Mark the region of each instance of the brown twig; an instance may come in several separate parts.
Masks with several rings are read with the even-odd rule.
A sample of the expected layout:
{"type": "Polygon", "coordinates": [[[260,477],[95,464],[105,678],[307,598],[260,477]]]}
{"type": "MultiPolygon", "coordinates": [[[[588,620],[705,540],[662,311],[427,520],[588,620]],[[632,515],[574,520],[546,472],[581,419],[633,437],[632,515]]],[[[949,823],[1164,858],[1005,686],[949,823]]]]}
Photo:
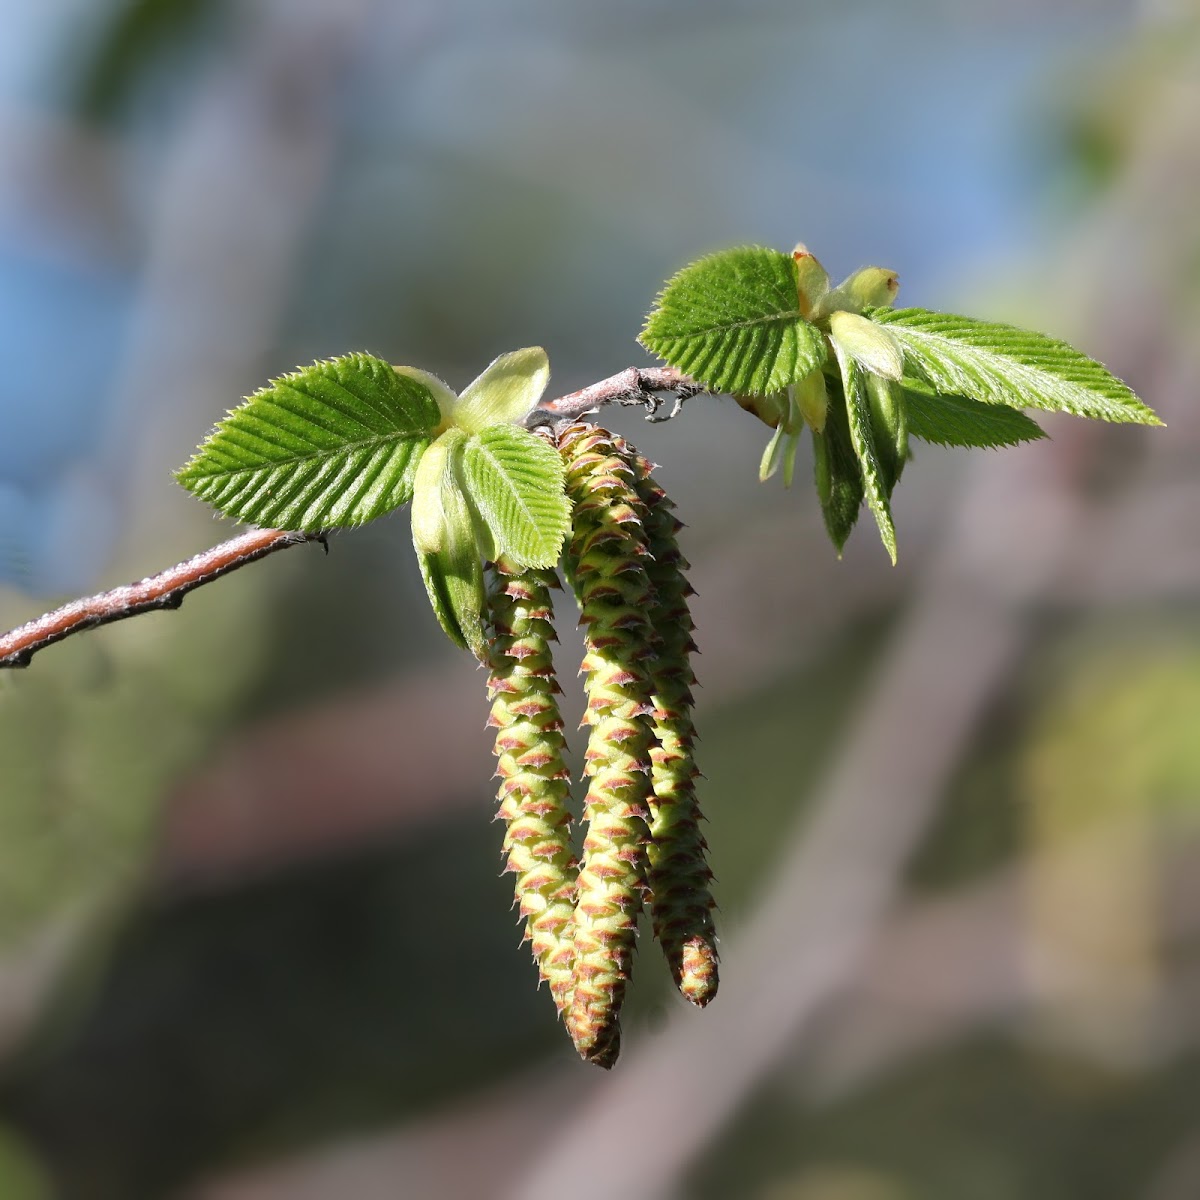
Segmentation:
{"type": "Polygon", "coordinates": [[[157,574],[103,593],[74,601],[0,636],[0,668],[17,668],[27,666],[36,652],[75,633],[154,610],[178,608],[187,592],[288,546],[322,540],[324,536],[271,529],[256,529],[236,537],[157,574]]]}
{"type": "MultiPolygon", "coordinates": [[[[0,636],[0,669],[26,667],[36,652],[75,633],[157,609],[178,608],[187,592],[288,546],[323,540],[323,535],[291,532],[275,529],[256,529],[220,544],[166,570],[139,581],[72,602],[0,636]]],[[[672,368],[630,368],[576,392],[545,402],[529,418],[530,427],[574,419],[607,404],[645,405],[650,420],[659,419],[660,392],[675,391],[676,401],[669,416],[674,416],[685,399],[705,389],[672,368]]]]}
{"type": "Polygon", "coordinates": [[[607,404],[647,407],[647,420],[667,420],[677,414],[684,400],[708,389],[673,368],[629,368],[608,378],[556,399],[544,402],[530,416],[527,422],[530,427],[574,420],[607,404]],[[658,392],[675,392],[675,403],[668,415],[660,417],[658,412],[662,402],[658,392]]]}

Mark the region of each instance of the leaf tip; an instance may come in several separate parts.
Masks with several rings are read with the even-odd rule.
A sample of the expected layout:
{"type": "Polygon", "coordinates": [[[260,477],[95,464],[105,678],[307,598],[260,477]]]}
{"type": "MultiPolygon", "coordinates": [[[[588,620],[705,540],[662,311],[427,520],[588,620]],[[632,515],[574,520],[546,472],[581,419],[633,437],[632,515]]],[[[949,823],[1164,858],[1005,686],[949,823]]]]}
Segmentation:
{"type": "Polygon", "coordinates": [[[893,567],[897,564],[898,555],[894,524],[890,521],[890,511],[887,523],[880,523],[881,538],[890,558],[893,567]]]}

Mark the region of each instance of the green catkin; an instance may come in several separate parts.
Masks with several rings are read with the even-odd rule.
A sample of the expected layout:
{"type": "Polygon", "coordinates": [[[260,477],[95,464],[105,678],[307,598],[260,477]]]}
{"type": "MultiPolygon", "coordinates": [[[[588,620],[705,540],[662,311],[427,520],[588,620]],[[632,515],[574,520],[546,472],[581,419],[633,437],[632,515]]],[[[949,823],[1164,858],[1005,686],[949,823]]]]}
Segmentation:
{"type": "Polygon", "coordinates": [[[492,705],[488,724],[497,730],[495,742],[500,808],[497,816],[507,823],[504,845],[507,871],[515,874],[515,897],[541,978],[546,980],[560,1014],[570,1001],[573,959],[571,938],[576,869],[570,838],[570,775],[563,758],[565,749],[551,649],[554,632],[550,589],[559,585],[552,570],[511,570],[502,562],[497,565],[488,599],[491,627],[489,693],[492,705]]]}
{"type": "Polygon", "coordinates": [[[696,796],[695,730],[692,718],[694,676],[691,665],[693,624],[687,599],[693,592],[684,574],[690,565],[679,550],[677,535],[683,524],[673,514],[674,505],[651,475],[652,464],[629,446],[625,450],[636,470],[635,486],[646,508],[645,526],[652,559],[646,570],[655,593],[652,621],[658,634],[657,655],[651,667],[653,744],[652,751],[651,841],[649,848],[649,882],[653,928],[679,992],[689,1001],[703,1008],[716,994],[718,986],[718,959],[706,843],[701,832],[702,816],[696,796]]]}
{"type": "Polygon", "coordinates": [[[573,529],[567,553],[568,574],[579,602],[585,641],[584,674],[587,703],[583,723],[591,727],[583,772],[589,781],[584,813],[587,827],[580,866],[574,920],[574,986],[566,1024],[582,1057],[611,1068],[619,1051],[619,1014],[632,964],[638,921],[646,888],[650,777],[650,686],[646,668],[654,636],[648,617],[653,591],[646,571],[648,553],[643,525],[645,508],[633,487],[633,471],[608,432],[588,424],[573,424],[560,437],[570,497],[574,506],[573,529]]]}

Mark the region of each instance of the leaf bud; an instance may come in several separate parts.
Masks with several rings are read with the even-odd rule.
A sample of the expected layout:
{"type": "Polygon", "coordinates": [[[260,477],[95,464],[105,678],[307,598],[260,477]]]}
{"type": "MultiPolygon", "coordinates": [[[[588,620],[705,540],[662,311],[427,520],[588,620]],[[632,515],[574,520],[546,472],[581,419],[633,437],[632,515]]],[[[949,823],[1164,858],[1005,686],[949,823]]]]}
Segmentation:
{"type": "Polygon", "coordinates": [[[817,305],[829,290],[830,280],[828,273],[820,262],[803,243],[798,243],[792,251],[792,256],[796,265],[798,290],[799,310],[802,317],[807,320],[811,319],[817,305]]]}
{"type": "Polygon", "coordinates": [[[817,307],[816,317],[826,316],[835,311],[842,310],[859,313],[868,308],[891,307],[898,293],[899,281],[896,271],[879,267],[865,267],[850,275],[836,288],[826,293],[817,307]]]}

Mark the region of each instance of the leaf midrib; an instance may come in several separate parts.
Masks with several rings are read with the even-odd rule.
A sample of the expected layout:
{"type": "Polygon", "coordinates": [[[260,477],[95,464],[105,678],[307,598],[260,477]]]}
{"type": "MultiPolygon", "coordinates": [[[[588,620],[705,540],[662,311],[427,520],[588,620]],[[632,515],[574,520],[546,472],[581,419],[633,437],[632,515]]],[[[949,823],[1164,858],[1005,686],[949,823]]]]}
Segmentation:
{"type": "MultiPolygon", "coordinates": [[[[963,363],[960,368],[968,375],[984,371],[999,378],[1001,384],[1023,381],[1029,387],[1027,392],[997,386],[993,378],[988,381],[992,397],[977,397],[987,403],[1036,408],[1046,411],[1071,411],[1075,409],[1112,414],[1112,419],[1134,423],[1145,407],[1128,387],[1119,383],[1115,389],[1105,381],[1086,383],[995,349],[895,322],[902,343],[906,338],[931,346],[933,354],[953,359],[955,350],[965,349],[983,361],[977,364],[963,363]],[[1062,399],[1055,399],[1055,391],[1061,391],[1062,399]]],[[[1085,357],[1083,362],[1071,365],[1085,367],[1094,364],[1085,357]]]]}
{"type": "Polygon", "coordinates": [[[342,456],[348,457],[358,450],[367,447],[377,448],[381,445],[408,440],[415,441],[432,436],[428,433],[397,434],[381,434],[357,441],[343,443],[336,447],[301,455],[293,455],[286,458],[270,459],[253,466],[243,466],[204,471],[200,469],[202,463],[184,468],[180,473],[180,478],[216,478],[257,471],[293,466],[297,464],[342,456]]]}
{"type": "MultiPolygon", "coordinates": [[[[534,530],[536,543],[539,550],[546,550],[545,538],[541,534],[539,523],[534,513],[523,500],[517,489],[508,483],[509,494],[515,498],[517,505],[523,513],[528,523],[534,530]]],[[[496,474],[503,478],[507,483],[510,477],[510,473],[503,465],[488,445],[482,441],[476,441],[475,446],[480,454],[486,456],[496,474]]]]}
{"type": "Polygon", "coordinates": [[[1057,343],[1050,339],[1038,339],[1048,344],[1039,356],[1029,349],[1001,349],[987,342],[986,335],[989,328],[1001,330],[1007,334],[1019,335],[1027,332],[1016,327],[1001,325],[971,329],[959,336],[940,330],[932,330],[901,321],[883,321],[884,327],[894,330],[899,336],[936,344],[940,348],[962,348],[995,364],[993,368],[1003,379],[1011,366],[1027,372],[1034,372],[1066,387],[1102,396],[1118,402],[1136,397],[1129,386],[1114,378],[1115,387],[1102,379],[1103,386],[1080,382],[1076,379],[1039,364],[1038,357],[1049,357],[1049,361],[1061,363],[1063,369],[1092,370],[1110,374],[1105,367],[1063,343],[1057,343]],[[1050,351],[1058,352],[1057,359],[1050,351]]]}
{"type": "Polygon", "coordinates": [[[659,336],[679,338],[701,336],[708,333],[717,331],[726,332],[774,322],[792,322],[803,319],[803,314],[798,310],[767,315],[729,323],[704,326],[687,333],[663,334],[659,336]]]}

